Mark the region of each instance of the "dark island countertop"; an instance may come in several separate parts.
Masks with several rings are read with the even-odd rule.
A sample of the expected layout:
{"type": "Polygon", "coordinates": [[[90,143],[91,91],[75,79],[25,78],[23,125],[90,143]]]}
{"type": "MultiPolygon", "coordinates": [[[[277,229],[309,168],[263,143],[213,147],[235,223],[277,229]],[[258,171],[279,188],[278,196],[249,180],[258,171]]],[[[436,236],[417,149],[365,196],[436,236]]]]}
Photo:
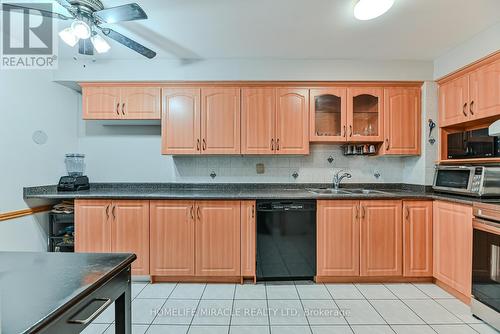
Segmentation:
{"type": "Polygon", "coordinates": [[[492,203],[500,203],[500,199],[480,199],[471,197],[432,192],[432,188],[418,185],[373,183],[369,184],[355,184],[351,183],[342,185],[342,189],[373,189],[379,191],[365,194],[355,193],[319,194],[309,190],[317,188],[329,188],[332,184],[288,184],[266,183],[257,184],[243,183],[211,183],[205,184],[167,183],[93,183],[90,190],[74,192],[58,192],[55,185],[31,187],[24,188],[24,199],[31,199],[136,199],[192,199],[196,200],[207,199],[246,199],[250,200],[257,199],[438,199],[467,204],[471,204],[478,201],[492,203]]]}
{"type": "Polygon", "coordinates": [[[7,252],[0,252],[0,271],[1,333],[15,333],[36,332],[48,322],[58,317],[60,313],[72,306],[75,299],[81,296],[91,293],[96,285],[109,279],[129,266],[137,257],[133,254],[101,254],[67,253],[7,252]]]}

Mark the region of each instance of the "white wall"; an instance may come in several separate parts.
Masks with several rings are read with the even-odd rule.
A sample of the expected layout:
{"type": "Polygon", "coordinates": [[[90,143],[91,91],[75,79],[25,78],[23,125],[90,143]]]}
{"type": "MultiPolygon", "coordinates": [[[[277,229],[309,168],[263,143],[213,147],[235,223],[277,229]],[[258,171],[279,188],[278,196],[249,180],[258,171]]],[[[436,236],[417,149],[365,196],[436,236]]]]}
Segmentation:
{"type": "Polygon", "coordinates": [[[480,33],[437,58],[434,62],[434,79],[438,79],[492,53],[500,50],[500,21],[498,23],[485,30],[480,33]]]}
{"type": "MultiPolygon", "coordinates": [[[[77,126],[76,115],[78,94],[52,81],[52,73],[44,70],[32,71],[15,70],[9,71],[5,70],[0,72],[0,135],[0,212],[4,212],[24,209],[28,206],[23,199],[22,187],[26,186],[57,183],[59,177],[65,173],[64,154],[77,149],[77,126]],[[47,134],[48,140],[44,145],[38,145],[32,139],[32,134],[39,129],[47,134]]],[[[0,250],[45,250],[46,215],[40,214],[8,221],[0,222],[0,250]]]]}

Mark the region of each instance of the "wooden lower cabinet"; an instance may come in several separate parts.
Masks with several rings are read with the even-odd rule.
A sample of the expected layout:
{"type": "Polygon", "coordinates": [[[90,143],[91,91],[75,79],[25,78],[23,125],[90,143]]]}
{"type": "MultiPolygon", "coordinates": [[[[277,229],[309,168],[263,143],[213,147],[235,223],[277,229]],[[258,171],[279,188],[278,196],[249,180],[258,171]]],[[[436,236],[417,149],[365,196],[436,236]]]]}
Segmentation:
{"type": "Polygon", "coordinates": [[[149,275],[149,201],[143,200],[75,200],[75,252],[127,252],[136,254],[137,258],[132,264],[132,273],[135,275],[149,275]]]}
{"type": "Polygon", "coordinates": [[[433,254],[432,249],[432,245],[433,241],[432,237],[433,205],[433,201],[403,201],[403,208],[403,276],[408,277],[432,277],[433,272],[432,263],[433,254]]]}
{"type": "Polygon", "coordinates": [[[256,274],[256,201],[241,201],[241,276],[255,278],[256,274]]]}
{"type": "Polygon", "coordinates": [[[317,200],[317,276],[359,276],[359,201],[327,200],[317,200]]]}
{"type": "Polygon", "coordinates": [[[196,201],[196,214],[197,220],[195,228],[195,272],[197,276],[240,276],[240,209],[240,201],[196,201]]]}
{"type": "Polygon", "coordinates": [[[434,277],[467,297],[471,297],[472,257],[472,206],[442,201],[435,201],[433,205],[433,267],[434,277]]]}
{"type": "Polygon", "coordinates": [[[240,248],[241,243],[240,228],[241,213],[240,201],[196,201],[160,200],[151,202],[150,208],[151,222],[151,275],[156,276],[209,277],[207,276],[231,277],[240,276],[241,271],[240,248]]]}
{"type": "Polygon", "coordinates": [[[360,201],[360,212],[361,216],[360,227],[360,276],[402,276],[402,270],[402,201],[396,200],[370,200],[370,201],[360,201]]]}
{"type": "Polygon", "coordinates": [[[195,201],[155,200],[150,202],[150,233],[151,237],[150,250],[150,259],[151,275],[166,276],[193,276],[195,273],[195,220],[194,211],[195,201]]]}

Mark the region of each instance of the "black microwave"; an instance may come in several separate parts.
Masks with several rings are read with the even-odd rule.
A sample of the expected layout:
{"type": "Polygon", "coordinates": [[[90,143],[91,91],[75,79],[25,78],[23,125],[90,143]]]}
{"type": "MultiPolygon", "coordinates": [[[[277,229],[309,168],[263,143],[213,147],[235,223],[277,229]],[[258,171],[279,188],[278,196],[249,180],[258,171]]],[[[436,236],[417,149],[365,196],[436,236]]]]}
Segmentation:
{"type": "Polygon", "coordinates": [[[488,128],[482,128],[480,129],[447,134],[447,145],[448,159],[484,158],[493,157],[500,157],[500,144],[499,137],[495,136],[488,136],[488,128]]]}

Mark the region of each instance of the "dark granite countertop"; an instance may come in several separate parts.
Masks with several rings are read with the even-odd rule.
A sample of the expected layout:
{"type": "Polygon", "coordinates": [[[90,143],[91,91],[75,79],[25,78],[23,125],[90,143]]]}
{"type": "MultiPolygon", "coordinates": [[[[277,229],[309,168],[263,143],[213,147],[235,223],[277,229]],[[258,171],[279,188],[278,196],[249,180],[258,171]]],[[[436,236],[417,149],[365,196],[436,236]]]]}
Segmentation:
{"type": "Polygon", "coordinates": [[[439,199],[468,204],[475,202],[500,203],[500,199],[481,199],[470,197],[439,193],[434,193],[430,187],[418,185],[400,184],[344,184],[342,189],[372,189],[380,191],[366,194],[352,193],[318,194],[308,190],[312,188],[329,188],[332,184],[283,184],[263,183],[259,184],[233,183],[188,184],[184,183],[93,183],[90,190],[75,192],[58,192],[55,185],[28,187],[24,188],[24,199],[74,199],[78,198],[99,199],[439,199]]]}

